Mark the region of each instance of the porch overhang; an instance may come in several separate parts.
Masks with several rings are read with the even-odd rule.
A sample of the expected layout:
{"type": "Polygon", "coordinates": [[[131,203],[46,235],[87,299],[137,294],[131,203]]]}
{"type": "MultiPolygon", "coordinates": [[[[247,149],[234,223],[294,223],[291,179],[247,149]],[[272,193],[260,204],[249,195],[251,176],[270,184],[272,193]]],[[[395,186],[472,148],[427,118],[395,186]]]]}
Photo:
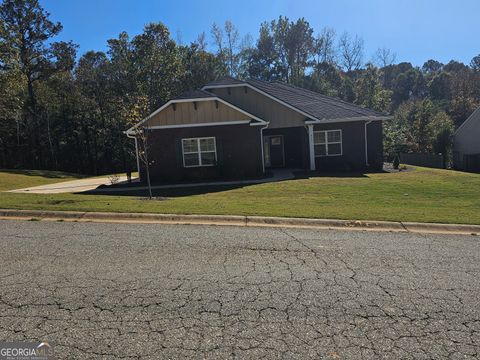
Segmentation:
{"type": "Polygon", "coordinates": [[[363,116],[355,117],[341,118],[327,119],[325,118],[321,120],[306,119],[305,121],[305,125],[314,125],[334,123],[350,122],[363,121],[361,122],[368,121],[383,121],[392,120],[394,116],[389,116],[385,115],[387,116],[363,116]]]}

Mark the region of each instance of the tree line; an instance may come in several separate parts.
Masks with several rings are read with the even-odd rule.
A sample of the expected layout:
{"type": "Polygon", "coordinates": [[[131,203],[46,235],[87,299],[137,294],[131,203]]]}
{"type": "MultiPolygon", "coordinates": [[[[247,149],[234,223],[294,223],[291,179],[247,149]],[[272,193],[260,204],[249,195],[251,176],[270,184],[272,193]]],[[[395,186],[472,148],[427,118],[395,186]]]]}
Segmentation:
{"type": "Polygon", "coordinates": [[[445,64],[429,59],[421,68],[408,62],[396,62],[396,54],[388,48],[380,48],[370,58],[366,57],[363,38],[348,33],[338,34],[331,27],[316,32],[303,17],[294,21],[283,17],[261,24],[256,42],[250,35],[242,36],[232,22],[228,21],[221,25],[214,24],[208,33],[202,33],[190,45],[174,39],[166,26],[160,22],[147,24],[139,35],[132,36],[123,31],[117,38],[107,40],[107,51],[88,51],[79,56],[75,42],[53,41],[62,29],[62,24],[53,21],[37,0],[4,0],[0,7],[0,167],[49,169],[91,174],[111,173],[135,168],[131,141],[122,132],[180,92],[195,89],[222,76],[284,81],[386,113],[394,114],[394,120],[385,123],[384,143],[387,156],[391,157],[400,151],[449,153],[451,149],[451,134],[480,103],[480,54],[467,65],[453,60],[445,64]]]}

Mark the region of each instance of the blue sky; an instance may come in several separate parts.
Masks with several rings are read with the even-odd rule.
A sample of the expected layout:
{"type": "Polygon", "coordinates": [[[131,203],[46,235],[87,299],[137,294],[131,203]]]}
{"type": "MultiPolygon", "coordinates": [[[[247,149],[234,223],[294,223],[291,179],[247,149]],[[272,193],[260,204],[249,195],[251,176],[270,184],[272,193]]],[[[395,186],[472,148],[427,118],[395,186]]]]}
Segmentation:
{"type": "Polygon", "coordinates": [[[256,39],[260,23],[284,15],[292,19],[305,16],[317,33],[325,26],[332,27],[340,34],[345,31],[364,37],[366,48],[366,60],[370,59],[372,55],[378,47],[388,47],[397,53],[397,61],[409,61],[418,66],[430,58],[445,62],[454,59],[468,64],[473,56],[480,54],[480,27],[477,22],[480,12],[480,0],[338,0],[334,1],[312,0],[278,1],[244,0],[237,1],[217,0],[188,1],[184,0],[167,1],[153,0],[84,0],[80,1],[40,0],[44,8],[51,13],[51,19],[62,22],[64,29],[57,40],[72,40],[80,45],[80,53],[90,50],[106,50],[106,39],[117,37],[121,31],[126,31],[132,36],[140,33],[145,23],[161,21],[166,24],[175,39],[180,31],[183,43],[190,43],[204,30],[208,36],[212,23],[222,23],[227,19],[232,21],[243,34],[249,33],[256,39]]]}

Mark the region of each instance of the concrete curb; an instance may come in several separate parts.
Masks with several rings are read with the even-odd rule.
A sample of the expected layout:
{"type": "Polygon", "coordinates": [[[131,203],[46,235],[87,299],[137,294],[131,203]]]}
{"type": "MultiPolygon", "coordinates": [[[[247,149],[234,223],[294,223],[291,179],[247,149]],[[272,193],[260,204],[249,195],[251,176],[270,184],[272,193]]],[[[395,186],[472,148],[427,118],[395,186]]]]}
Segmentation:
{"type": "Polygon", "coordinates": [[[273,217],[225,215],[192,215],[170,214],[134,213],[90,212],[66,211],[22,210],[8,209],[0,209],[0,219],[18,219],[27,220],[36,219],[43,220],[99,222],[138,223],[192,224],[219,225],[266,227],[285,227],[350,230],[431,233],[457,234],[480,235],[480,225],[445,224],[406,222],[350,220],[301,218],[273,217]]]}
{"type": "Polygon", "coordinates": [[[302,227],[315,228],[338,228],[351,229],[385,231],[407,231],[399,222],[375,221],[355,221],[349,220],[327,219],[298,218],[276,217],[247,216],[247,225],[254,226],[302,227]]]}
{"type": "Polygon", "coordinates": [[[157,223],[199,224],[232,225],[246,225],[246,217],[231,215],[226,216],[220,215],[188,215],[166,214],[140,213],[124,213],[100,212],[55,211],[29,210],[0,209],[0,218],[42,219],[49,220],[60,220],[114,222],[134,222],[157,223]]]}
{"type": "Polygon", "coordinates": [[[453,224],[422,223],[412,222],[402,222],[403,226],[410,232],[427,233],[450,233],[469,234],[473,234],[480,235],[480,225],[453,224]]]}

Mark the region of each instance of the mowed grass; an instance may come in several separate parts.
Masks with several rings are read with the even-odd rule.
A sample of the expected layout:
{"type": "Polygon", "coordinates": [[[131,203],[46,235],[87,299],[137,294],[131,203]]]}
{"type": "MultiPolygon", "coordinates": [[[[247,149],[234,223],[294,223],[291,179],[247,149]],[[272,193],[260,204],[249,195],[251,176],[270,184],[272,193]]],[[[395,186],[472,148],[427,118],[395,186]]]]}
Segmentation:
{"type": "MultiPolygon", "coordinates": [[[[140,192],[134,196],[67,194],[53,194],[49,195],[0,193],[0,208],[58,210],[170,213],[191,214],[227,214],[347,219],[409,221],[451,223],[480,224],[480,175],[446,170],[418,168],[411,171],[396,173],[359,174],[358,176],[322,176],[278,182],[237,187],[215,187],[177,190],[156,192],[155,195],[167,198],[163,200],[145,200],[145,192],[140,192]]],[[[37,185],[62,179],[51,177],[46,177],[0,172],[0,190],[5,190],[37,185]],[[27,184],[30,178],[33,183],[27,184]],[[11,177],[17,176],[18,180],[11,177]]],[[[66,175],[65,179],[71,179],[66,175]]]]}
{"type": "MultiPolygon", "coordinates": [[[[86,176],[55,171],[39,170],[4,170],[0,169],[0,191],[5,191],[49,184],[53,183],[73,180],[86,177],[86,176]]],[[[1,196],[5,194],[0,194],[1,196]]]]}

